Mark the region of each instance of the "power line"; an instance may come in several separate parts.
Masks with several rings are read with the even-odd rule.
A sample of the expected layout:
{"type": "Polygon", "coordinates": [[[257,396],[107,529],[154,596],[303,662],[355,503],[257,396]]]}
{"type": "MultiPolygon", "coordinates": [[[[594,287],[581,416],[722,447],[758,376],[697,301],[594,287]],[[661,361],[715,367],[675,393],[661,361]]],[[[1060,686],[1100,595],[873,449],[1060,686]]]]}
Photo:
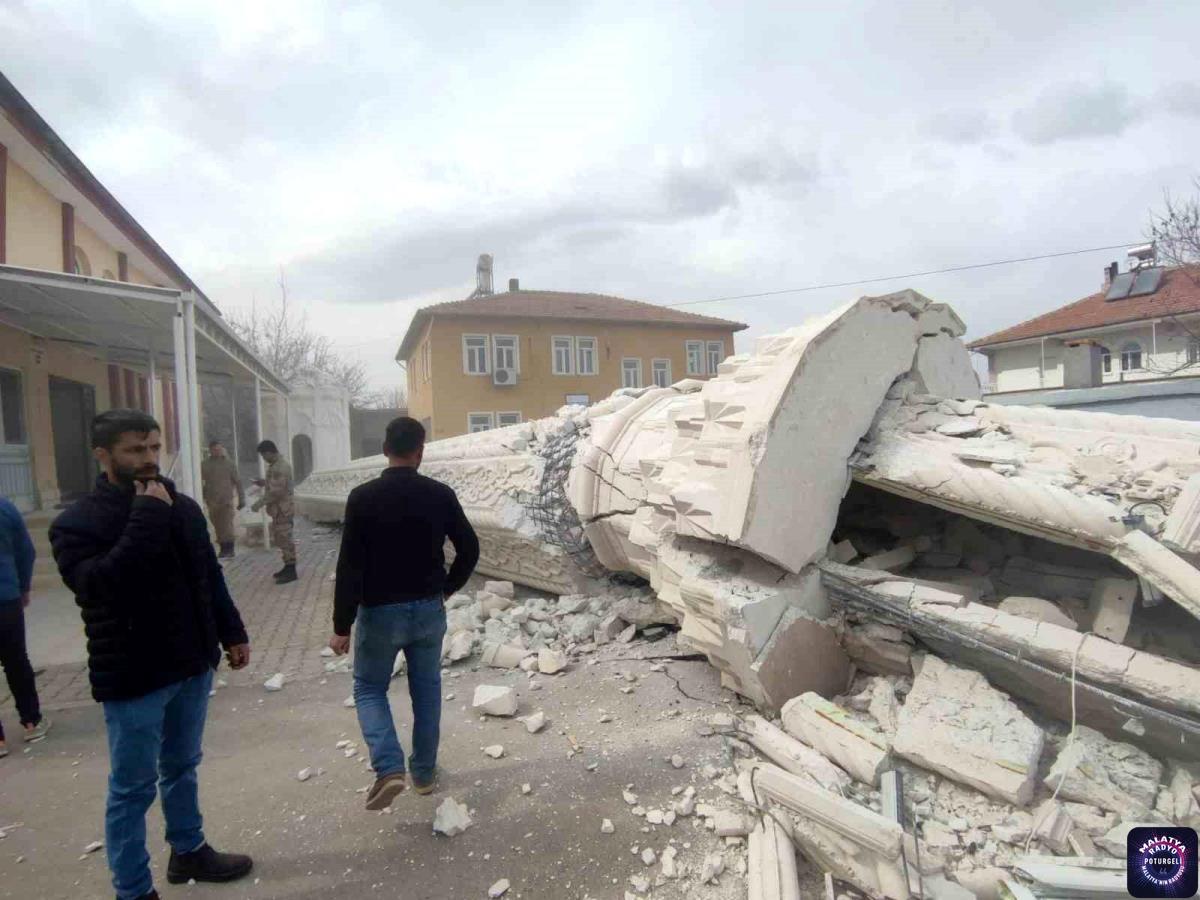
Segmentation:
{"type": "Polygon", "coordinates": [[[1128,248],[1137,242],[1126,242],[1118,244],[979,263],[849,281],[823,283],[794,288],[726,296],[664,304],[667,308],[765,297],[835,288],[855,286],[894,280],[958,272],[1040,260],[1071,256],[1103,251],[1128,248]]]}

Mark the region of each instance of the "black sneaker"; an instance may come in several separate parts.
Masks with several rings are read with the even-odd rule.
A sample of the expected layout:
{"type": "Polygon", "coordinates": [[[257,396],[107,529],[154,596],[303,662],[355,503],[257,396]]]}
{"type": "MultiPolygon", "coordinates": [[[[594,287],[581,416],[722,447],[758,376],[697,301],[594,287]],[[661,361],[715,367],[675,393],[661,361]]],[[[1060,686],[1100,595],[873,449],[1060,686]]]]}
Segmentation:
{"type": "MultiPolygon", "coordinates": [[[[153,890],[149,893],[141,896],[136,900],[160,900],[159,894],[155,891],[153,890]]],[[[116,900],[120,900],[119,896],[116,900]]]]}
{"type": "Polygon", "coordinates": [[[286,566],[276,575],[274,580],[278,584],[285,584],[297,581],[298,577],[295,565],[293,564],[286,566]]]}
{"type": "Polygon", "coordinates": [[[218,555],[218,559],[227,559],[235,557],[235,545],[231,543],[220,545],[220,551],[218,555]]]}
{"type": "Polygon", "coordinates": [[[168,883],[181,884],[193,880],[197,882],[228,882],[244,877],[252,870],[252,861],[249,856],[238,854],[220,853],[206,843],[194,852],[181,854],[171,851],[167,874],[168,883]]]}

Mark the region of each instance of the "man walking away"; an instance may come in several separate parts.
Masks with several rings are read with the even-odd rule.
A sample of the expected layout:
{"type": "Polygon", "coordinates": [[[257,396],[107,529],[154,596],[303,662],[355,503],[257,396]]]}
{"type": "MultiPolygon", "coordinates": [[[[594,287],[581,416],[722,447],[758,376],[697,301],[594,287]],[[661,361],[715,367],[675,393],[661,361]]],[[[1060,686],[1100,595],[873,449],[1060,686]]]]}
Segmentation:
{"type": "Polygon", "coordinates": [[[381,476],[352,490],[347,501],[335,589],[334,634],[329,644],[338,655],[348,653],[352,628],[357,618],[354,665],[354,698],[361,728],[377,778],[366,799],[367,810],[385,810],[405,788],[405,757],[398,740],[387,696],[396,655],[404,650],[414,721],[409,769],[414,789],[424,795],[434,790],[441,715],[441,655],[446,626],[444,597],[463,588],[479,558],[479,542],[451,487],[417,473],[423,457],[425,430],[417,420],[401,416],[387,425],[384,449],[389,465],[381,476]],[[457,554],[447,574],[443,546],[448,537],[457,554]]]}
{"type": "Polygon", "coordinates": [[[111,764],[105,823],[106,851],[118,900],[159,897],[153,888],[146,843],[145,815],[159,788],[170,856],[166,877],[170,883],[231,881],[247,874],[253,865],[248,856],[216,852],[205,840],[199,807],[197,773],[210,688],[223,644],[231,667],[238,670],[249,663],[250,649],[242,621],[229,593],[199,505],[160,476],[158,462],[162,444],[159,423],[142,411],[119,409],[99,414],[91,424],[91,446],[102,471],[93,491],[61,514],[51,528],[50,540],[61,575],[81,608],[87,638],[89,675],[94,698],[103,704],[111,764]]]}
{"type": "MultiPolygon", "coordinates": [[[[24,610],[29,605],[32,576],[35,559],[35,549],[21,514],[7,498],[0,498],[0,660],[24,730],[24,740],[28,742],[45,736],[51,724],[49,719],[41,715],[34,674],[26,649],[24,610]]],[[[0,758],[9,755],[3,728],[0,724],[0,758]]]]}
{"type": "Polygon", "coordinates": [[[281,552],[283,567],[274,577],[277,584],[287,584],[297,580],[296,565],[296,551],[293,534],[294,517],[293,480],[291,465],[282,457],[273,441],[265,440],[257,446],[257,451],[268,464],[265,480],[256,478],[254,484],[263,488],[263,495],[252,507],[253,512],[265,507],[271,521],[271,541],[281,552]]]}
{"type": "Polygon", "coordinates": [[[245,504],[243,489],[236,466],[219,440],[213,440],[209,447],[209,457],[202,462],[203,498],[216,534],[220,550],[219,558],[234,558],[236,543],[234,497],[236,493],[236,510],[242,510],[245,504]]]}

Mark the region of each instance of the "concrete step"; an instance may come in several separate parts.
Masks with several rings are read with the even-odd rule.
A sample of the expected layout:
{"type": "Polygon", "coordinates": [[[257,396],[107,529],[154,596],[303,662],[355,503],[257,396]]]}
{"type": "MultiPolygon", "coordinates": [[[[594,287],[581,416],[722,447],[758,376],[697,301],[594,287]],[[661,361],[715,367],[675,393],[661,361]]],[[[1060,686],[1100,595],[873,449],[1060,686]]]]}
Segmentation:
{"type": "Polygon", "coordinates": [[[35,574],[32,579],[31,592],[36,593],[40,591],[63,588],[64,585],[56,569],[52,573],[35,574]]]}

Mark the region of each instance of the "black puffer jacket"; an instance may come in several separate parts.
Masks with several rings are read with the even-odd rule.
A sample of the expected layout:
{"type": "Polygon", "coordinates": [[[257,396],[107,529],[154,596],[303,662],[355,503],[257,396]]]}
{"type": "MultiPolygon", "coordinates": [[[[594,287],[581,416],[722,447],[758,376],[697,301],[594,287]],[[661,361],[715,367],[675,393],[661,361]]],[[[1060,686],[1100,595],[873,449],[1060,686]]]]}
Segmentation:
{"type": "Polygon", "coordinates": [[[92,693],[96,701],[131,699],[218,666],[221,643],[227,647],[247,642],[246,633],[209,539],[205,518],[198,504],[165,481],[174,505],[149,497],[136,497],[132,488],[113,485],[102,474],[93,492],[75,503],[55,520],[50,531],[51,546],[63,580],[75,594],[85,626],[92,693]]]}

